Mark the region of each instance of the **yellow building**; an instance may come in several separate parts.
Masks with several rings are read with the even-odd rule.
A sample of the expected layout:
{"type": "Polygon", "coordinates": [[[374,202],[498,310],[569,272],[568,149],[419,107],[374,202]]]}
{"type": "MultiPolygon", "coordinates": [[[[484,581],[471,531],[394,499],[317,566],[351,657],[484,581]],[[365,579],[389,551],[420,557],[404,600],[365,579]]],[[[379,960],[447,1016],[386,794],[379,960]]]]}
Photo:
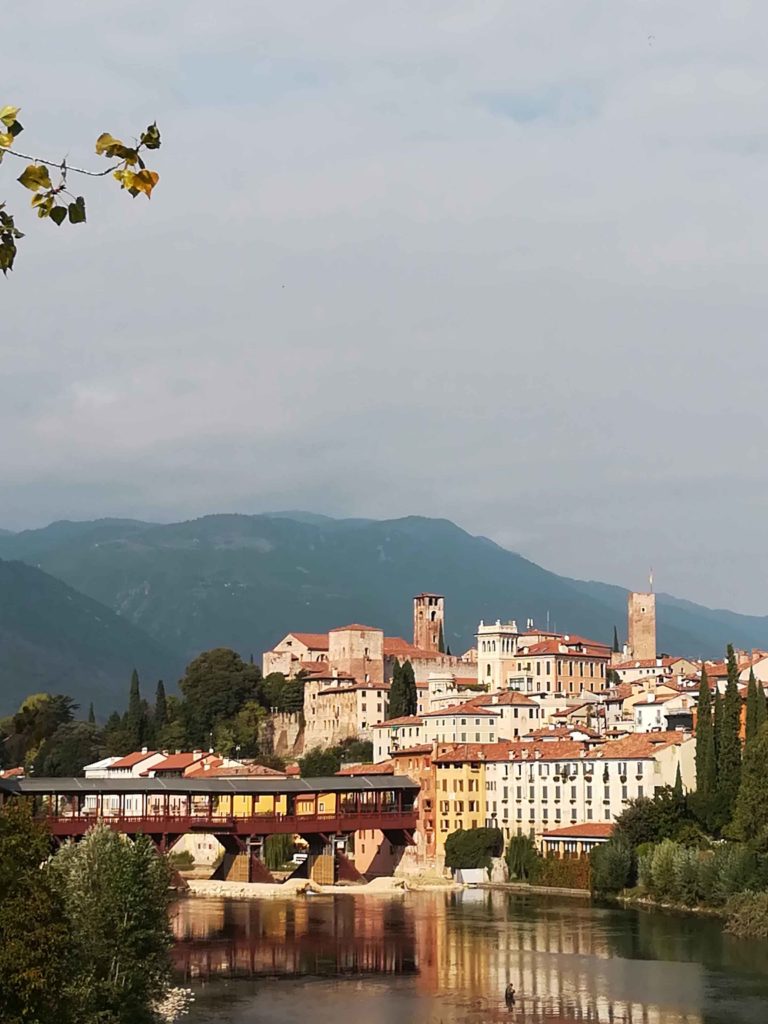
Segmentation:
{"type": "Polygon", "coordinates": [[[433,758],[432,763],[435,777],[436,825],[435,830],[436,852],[438,857],[444,853],[445,841],[448,835],[457,830],[484,827],[486,822],[486,752],[490,744],[460,744],[433,758]]]}

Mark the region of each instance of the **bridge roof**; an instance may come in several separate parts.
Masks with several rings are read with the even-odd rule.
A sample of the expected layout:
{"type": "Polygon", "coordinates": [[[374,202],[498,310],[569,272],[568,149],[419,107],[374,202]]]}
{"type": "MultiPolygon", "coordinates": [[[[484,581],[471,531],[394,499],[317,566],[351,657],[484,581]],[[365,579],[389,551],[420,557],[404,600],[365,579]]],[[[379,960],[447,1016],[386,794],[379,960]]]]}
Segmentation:
{"type": "Polygon", "coordinates": [[[21,795],[92,793],[154,793],[244,795],[261,794],[382,791],[399,790],[419,790],[419,784],[405,776],[360,775],[307,778],[253,778],[245,777],[201,778],[197,777],[177,778],[59,778],[32,777],[0,781],[0,790],[21,795]]]}

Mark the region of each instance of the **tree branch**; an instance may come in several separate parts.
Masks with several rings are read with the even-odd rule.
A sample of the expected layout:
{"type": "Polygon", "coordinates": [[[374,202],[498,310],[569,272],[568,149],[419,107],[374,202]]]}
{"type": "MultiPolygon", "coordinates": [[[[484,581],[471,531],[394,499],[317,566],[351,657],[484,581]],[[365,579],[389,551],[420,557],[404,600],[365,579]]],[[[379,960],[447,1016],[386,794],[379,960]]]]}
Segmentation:
{"type": "Polygon", "coordinates": [[[121,166],[121,164],[116,164],[98,172],[72,166],[68,164],[64,161],[56,162],[20,153],[9,148],[5,148],[0,152],[22,159],[31,161],[36,164],[42,164],[59,170],[76,173],[87,176],[96,177],[106,176],[121,166]]]}

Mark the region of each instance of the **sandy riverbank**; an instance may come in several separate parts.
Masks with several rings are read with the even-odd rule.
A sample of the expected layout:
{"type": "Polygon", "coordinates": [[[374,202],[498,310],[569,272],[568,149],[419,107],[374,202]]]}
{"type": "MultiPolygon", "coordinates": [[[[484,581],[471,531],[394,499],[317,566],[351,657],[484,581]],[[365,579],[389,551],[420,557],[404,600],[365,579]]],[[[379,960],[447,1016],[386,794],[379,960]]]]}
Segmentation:
{"type": "Polygon", "coordinates": [[[312,895],[379,895],[390,896],[412,891],[459,891],[465,887],[452,881],[429,876],[417,876],[409,879],[390,877],[377,878],[366,884],[347,884],[332,886],[323,886],[304,879],[292,879],[282,883],[250,883],[193,879],[188,879],[189,890],[184,895],[207,898],[264,899],[312,895]]]}

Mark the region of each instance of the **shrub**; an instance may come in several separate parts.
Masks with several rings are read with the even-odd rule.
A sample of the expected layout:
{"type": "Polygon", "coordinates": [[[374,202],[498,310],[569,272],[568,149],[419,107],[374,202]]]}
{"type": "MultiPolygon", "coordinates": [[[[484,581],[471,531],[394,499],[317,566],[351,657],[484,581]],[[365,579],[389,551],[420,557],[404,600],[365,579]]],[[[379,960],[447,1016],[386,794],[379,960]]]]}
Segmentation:
{"type": "Polygon", "coordinates": [[[763,939],[768,938],[768,892],[746,892],[731,896],[726,905],[727,931],[742,938],[756,938],[763,939]]]}
{"type": "Polygon", "coordinates": [[[585,856],[568,858],[553,857],[545,857],[539,861],[535,884],[547,886],[589,890],[591,886],[591,875],[589,858],[585,856]]]}
{"type": "Polygon", "coordinates": [[[650,893],[653,891],[652,869],[652,860],[655,847],[653,843],[645,843],[636,848],[635,854],[637,863],[637,885],[644,891],[650,893]]]}
{"type": "Polygon", "coordinates": [[[699,856],[698,851],[679,846],[674,855],[674,900],[688,906],[692,906],[698,903],[700,899],[699,868],[699,856]]]}
{"type": "Polygon", "coordinates": [[[598,895],[610,895],[619,892],[628,884],[632,870],[632,851],[630,846],[622,836],[595,847],[590,854],[591,878],[591,890],[598,895]]]}
{"type": "Polygon", "coordinates": [[[264,844],[263,857],[266,867],[270,870],[277,870],[290,861],[294,851],[294,841],[292,835],[275,834],[267,836],[264,844]]]}
{"type": "Polygon", "coordinates": [[[716,876],[712,896],[715,903],[724,904],[730,896],[752,887],[757,873],[757,858],[747,847],[739,844],[728,843],[718,846],[715,851],[715,864],[716,876]]]}
{"type": "Polygon", "coordinates": [[[180,871],[185,870],[190,870],[194,868],[195,864],[194,858],[191,852],[187,850],[176,852],[169,853],[169,862],[172,868],[180,871]]]}
{"type": "Polygon", "coordinates": [[[652,891],[655,898],[665,901],[674,901],[676,894],[676,884],[675,865],[678,848],[677,844],[670,840],[665,840],[654,849],[651,865],[652,891]]]}
{"type": "Polygon", "coordinates": [[[500,856],[503,850],[503,835],[498,828],[477,828],[473,829],[455,831],[446,838],[445,849],[445,862],[447,867],[454,869],[490,868],[491,858],[500,856]]]}

